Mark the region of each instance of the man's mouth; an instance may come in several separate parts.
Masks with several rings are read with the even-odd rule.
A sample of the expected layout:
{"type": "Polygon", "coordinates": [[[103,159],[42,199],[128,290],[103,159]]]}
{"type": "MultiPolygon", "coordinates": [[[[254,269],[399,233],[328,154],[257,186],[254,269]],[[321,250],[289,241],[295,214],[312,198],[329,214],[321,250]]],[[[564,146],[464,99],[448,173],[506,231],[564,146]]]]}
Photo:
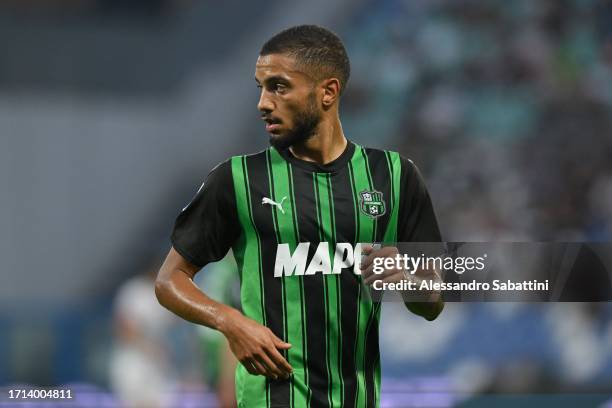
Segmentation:
{"type": "Polygon", "coordinates": [[[272,133],[276,131],[280,128],[280,124],[266,124],[266,126],[265,128],[267,132],[271,132],[272,133]]]}
{"type": "Polygon", "coordinates": [[[280,127],[281,121],[277,119],[269,117],[262,117],[262,119],[266,122],[266,126],[265,128],[267,132],[273,132],[279,129],[280,127]]]}

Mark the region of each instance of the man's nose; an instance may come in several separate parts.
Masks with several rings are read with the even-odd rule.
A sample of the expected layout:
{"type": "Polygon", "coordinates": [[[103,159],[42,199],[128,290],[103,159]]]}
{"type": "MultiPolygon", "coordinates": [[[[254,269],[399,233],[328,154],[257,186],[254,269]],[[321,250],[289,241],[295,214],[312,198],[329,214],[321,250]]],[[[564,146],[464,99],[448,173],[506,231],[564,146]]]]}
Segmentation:
{"type": "Polygon", "coordinates": [[[270,112],[273,110],[274,106],[269,96],[269,93],[264,89],[263,89],[260,95],[260,97],[259,101],[257,105],[258,110],[262,112],[270,112]]]}

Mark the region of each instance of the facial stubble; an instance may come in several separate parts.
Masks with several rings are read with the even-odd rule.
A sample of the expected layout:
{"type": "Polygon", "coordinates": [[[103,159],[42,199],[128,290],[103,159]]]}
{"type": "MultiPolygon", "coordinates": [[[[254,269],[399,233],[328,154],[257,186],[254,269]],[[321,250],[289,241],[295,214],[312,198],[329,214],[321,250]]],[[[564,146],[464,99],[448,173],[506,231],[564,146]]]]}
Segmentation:
{"type": "Polygon", "coordinates": [[[307,106],[302,110],[296,112],[294,118],[294,126],[286,135],[270,136],[269,141],[271,145],[280,150],[286,149],[296,144],[303,143],[313,136],[318,125],[321,120],[321,114],[317,109],[315,92],[311,92],[308,97],[307,106]]]}

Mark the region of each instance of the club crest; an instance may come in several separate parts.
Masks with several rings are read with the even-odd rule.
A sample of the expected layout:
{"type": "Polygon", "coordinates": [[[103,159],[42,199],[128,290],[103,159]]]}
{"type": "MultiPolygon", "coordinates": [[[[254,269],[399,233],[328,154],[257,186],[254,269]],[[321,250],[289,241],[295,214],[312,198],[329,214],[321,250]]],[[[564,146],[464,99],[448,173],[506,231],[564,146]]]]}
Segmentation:
{"type": "Polygon", "coordinates": [[[383,215],[386,210],[386,206],[383,197],[383,193],[373,190],[375,191],[364,191],[360,192],[360,207],[361,211],[372,218],[376,218],[383,215]]]}

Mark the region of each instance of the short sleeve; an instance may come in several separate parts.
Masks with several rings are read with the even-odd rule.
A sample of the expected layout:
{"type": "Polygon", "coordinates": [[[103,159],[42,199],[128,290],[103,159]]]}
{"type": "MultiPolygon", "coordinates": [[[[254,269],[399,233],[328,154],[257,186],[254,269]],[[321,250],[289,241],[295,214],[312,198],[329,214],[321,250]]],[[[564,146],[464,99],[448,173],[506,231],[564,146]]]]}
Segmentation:
{"type": "Polygon", "coordinates": [[[225,161],[217,166],[211,171],[191,202],[183,209],[176,219],[171,238],[174,249],[190,262],[199,267],[222,259],[227,253],[239,235],[240,230],[237,215],[230,161],[225,161]]]}
{"type": "Polygon", "coordinates": [[[403,242],[441,242],[442,238],[431,200],[424,181],[420,172],[416,166],[412,161],[402,157],[401,162],[402,166],[401,173],[400,201],[401,205],[399,210],[398,231],[398,241],[403,242]]]}

